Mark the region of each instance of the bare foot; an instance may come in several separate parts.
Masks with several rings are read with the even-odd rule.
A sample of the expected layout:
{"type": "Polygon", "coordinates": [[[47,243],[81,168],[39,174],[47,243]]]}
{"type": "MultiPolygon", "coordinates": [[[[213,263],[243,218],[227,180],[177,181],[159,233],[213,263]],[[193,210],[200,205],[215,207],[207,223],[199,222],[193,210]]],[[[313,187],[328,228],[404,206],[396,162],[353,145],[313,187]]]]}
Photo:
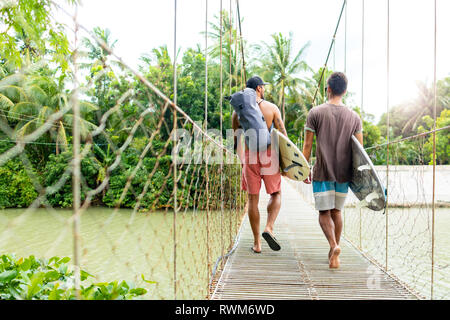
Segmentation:
{"type": "Polygon", "coordinates": [[[272,234],[273,234],[273,228],[267,227],[266,225],[266,229],[265,227],[264,232],[268,232],[272,234]]]}
{"type": "Polygon", "coordinates": [[[252,248],[253,252],[258,253],[262,252],[261,251],[261,243],[256,243],[258,244],[254,244],[254,246],[252,248]]]}
{"type": "MultiPolygon", "coordinates": [[[[334,248],[330,248],[328,255],[328,260],[330,260],[333,249],[334,248]]],[[[339,247],[339,244],[336,245],[339,247]]]]}
{"type": "Polygon", "coordinates": [[[261,253],[261,250],[256,250],[255,247],[253,247],[250,249],[254,252],[252,253],[257,253],[257,254],[261,253]]]}
{"type": "Polygon", "coordinates": [[[329,268],[339,268],[340,264],[339,256],[341,252],[341,248],[338,246],[334,247],[336,248],[332,248],[330,257],[329,262],[329,268]]]}

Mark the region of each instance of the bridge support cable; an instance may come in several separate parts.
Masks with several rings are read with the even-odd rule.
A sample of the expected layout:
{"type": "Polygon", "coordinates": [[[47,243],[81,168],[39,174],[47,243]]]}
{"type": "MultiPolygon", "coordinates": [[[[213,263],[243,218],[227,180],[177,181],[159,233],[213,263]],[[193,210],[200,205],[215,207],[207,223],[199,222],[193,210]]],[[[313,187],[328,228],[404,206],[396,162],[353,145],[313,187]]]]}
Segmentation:
{"type": "Polygon", "coordinates": [[[386,51],[387,58],[386,81],[386,98],[387,126],[386,139],[387,143],[386,158],[386,193],[385,224],[385,270],[388,271],[388,265],[389,231],[389,169],[390,147],[390,114],[389,110],[390,104],[390,44],[390,0],[387,0],[387,53],[386,51]]]}
{"type": "Polygon", "coordinates": [[[242,58],[242,67],[244,71],[243,77],[244,81],[243,82],[243,86],[245,86],[246,82],[246,69],[244,52],[244,48],[242,31],[241,20],[239,2],[239,0],[236,0],[237,11],[239,27],[240,37],[241,54],[242,58]]]}
{"type": "Polygon", "coordinates": [[[322,82],[324,73],[327,67],[331,52],[332,49],[335,43],[337,31],[338,31],[340,23],[343,13],[345,6],[346,8],[347,0],[344,0],[343,3],[338,20],[333,36],[328,52],[326,60],[316,89],[313,99],[313,106],[315,103],[318,91],[322,82]]]}
{"type": "MultiPolygon", "coordinates": [[[[173,191],[174,203],[173,226],[173,241],[174,245],[173,250],[173,265],[174,273],[173,277],[174,289],[174,300],[177,300],[177,213],[178,209],[177,196],[178,189],[177,166],[177,155],[175,152],[174,156],[173,177],[174,184],[173,191]]],[[[173,63],[173,78],[174,96],[173,100],[175,105],[177,104],[177,0],[174,0],[174,40],[173,63]]],[[[173,121],[174,125],[173,128],[173,132],[177,132],[177,114],[175,110],[173,113],[173,121]]],[[[177,147],[177,136],[175,133],[173,141],[173,143],[175,150],[177,147]]]]}
{"type": "MultiPolygon", "coordinates": [[[[344,73],[347,74],[347,43],[348,21],[348,3],[345,7],[345,14],[344,41],[344,73]]],[[[343,234],[346,235],[346,216],[344,213],[343,218],[343,234]]]]}
{"type": "MultiPolygon", "coordinates": [[[[208,0],[205,0],[205,82],[204,119],[204,124],[205,132],[207,132],[208,126],[208,0]]],[[[210,286],[209,284],[211,280],[211,265],[210,260],[211,256],[210,237],[210,207],[209,196],[208,196],[206,200],[206,229],[207,249],[207,253],[206,257],[207,261],[207,270],[208,284],[206,288],[206,298],[209,299],[210,293],[210,286]]],[[[206,194],[209,195],[210,185],[209,172],[208,163],[209,159],[206,159],[205,169],[206,185],[206,194]]]]}
{"type": "MultiPolygon", "coordinates": [[[[363,120],[364,116],[364,67],[365,39],[365,0],[362,0],[362,14],[361,37],[361,117],[363,120]]],[[[362,241],[362,208],[359,208],[359,247],[362,251],[363,246],[362,241]]]]}
{"type": "Polygon", "coordinates": [[[76,4],[75,13],[73,17],[74,29],[74,44],[73,63],[74,65],[73,80],[75,87],[74,93],[71,100],[73,115],[73,127],[72,131],[73,141],[73,169],[72,182],[73,204],[73,242],[74,264],[74,276],[75,296],[79,301],[81,298],[80,290],[81,282],[81,275],[80,271],[81,267],[81,236],[80,231],[81,209],[81,167],[80,144],[81,137],[80,130],[80,106],[78,94],[79,91],[78,68],[77,60],[78,56],[79,45],[78,38],[79,27],[78,20],[78,7],[76,4]]]}
{"type": "Polygon", "coordinates": [[[347,21],[348,15],[348,3],[345,7],[345,28],[344,47],[344,72],[346,75],[347,71],[347,43],[348,19],[347,21]]]}
{"type": "Polygon", "coordinates": [[[431,288],[430,299],[433,300],[434,298],[434,292],[435,252],[435,223],[436,215],[435,211],[436,203],[436,199],[435,195],[436,189],[436,140],[437,118],[437,0],[434,0],[434,70],[433,93],[434,97],[433,106],[433,168],[432,208],[432,215],[431,254],[431,288]]]}
{"type": "MultiPolygon", "coordinates": [[[[220,141],[223,146],[223,0],[220,0],[220,16],[219,14],[220,22],[220,102],[219,100],[220,108],[220,141]]],[[[224,173],[223,156],[222,152],[222,159],[220,165],[220,201],[221,205],[220,220],[221,247],[221,255],[224,256],[225,254],[224,239],[224,229],[223,231],[224,223],[224,177],[224,173]]],[[[223,268],[223,259],[221,259],[222,263],[221,267],[223,268]]]]}

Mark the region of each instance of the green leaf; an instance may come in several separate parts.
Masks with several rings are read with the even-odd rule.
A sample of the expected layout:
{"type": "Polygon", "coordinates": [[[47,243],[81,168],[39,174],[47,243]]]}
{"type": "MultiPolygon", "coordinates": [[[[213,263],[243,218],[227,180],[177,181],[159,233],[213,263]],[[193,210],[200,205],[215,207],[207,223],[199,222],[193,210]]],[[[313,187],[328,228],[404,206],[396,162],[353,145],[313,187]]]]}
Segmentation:
{"type": "Polygon", "coordinates": [[[4,95],[0,93],[0,109],[4,110],[8,110],[14,106],[14,104],[9,98],[4,95]]]}
{"type": "Polygon", "coordinates": [[[56,256],[52,257],[51,257],[48,262],[49,266],[52,262],[55,262],[57,265],[57,262],[60,258],[56,256]]]}
{"type": "Polygon", "coordinates": [[[60,289],[57,288],[59,287],[59,283],[55,283],[54,287],[53,288],[48,297],[48,300],[61,300],[61,295],[60,293],[64,291],[60,289]]]}
{"type": "Polygon", "coordinates": [[[14,107],[10,109],[10,110],[8,115],[14,118],[15,117],[23,118],[25,116],[34,116],[38,114],[40,106],[38,104],[31,102],[23,101],[25,102],[20,102],[14,105],[14,107]]]}
{"type": "Polygon", "coordinates": [[[6,85],[8,86],[4,86],[0,87],[0,93],[1,93],[6,96],[12,101],[16,103],[20,102],[21,101],[27,100],[27,97],[25,91],[21,88],[17,86],[11,85],[6,85]]]}
{"type": "Polygon", "coordinates": [[[143,281],[150,284],[154,284],[158,282],[147,280],[145,279],[144,274],[141,274],[141,277],[143,281]]]}
{"type": "Polygon", "coordinates": [[[1,273],[0,274],[0,283],[7,283],[9,282],[17,276],[18,272],[15,270],[7,270],[9,271],[5,271],[1,273]]]}
{"type": "Polygon", "coordinates": [[[46,273],[45,274],[45,280],[50,282],[58,280],[61,276],[61,275],[58,271],[52,270],[54,271],[50,271],[46,273]]]}
{"type": "Polygon", "coordinates": [[[25,271],[29,270],[31,266],[31,262],[30,259],[25,259],[23,263],[20,266],[21,270],[25,271]]]}
{"type": "Polygon", "coordinates": [[[58,264],[64,263],[68,263],[70,261],[70,257],[63,257],[65,258],[61,258],[58,262],[58,264]]]}
{"type": "Polygon", "coordinates": [[[21,300],[23,299],[20,294],[18,290],[17,289],[13,287],[9,287],[9,293],[17,300],[21,300]]]}
{"type": "Polygon", "coordinates": [[[147,290],[143,288],[134,288],[136,289],[132,289],[128,292],[131,294],[139,295],[143,295],[147,293],[147,290]]]}
{"type": "Polygon", "coordinates": [[[40,285],[41,285],[45,276],[45,273],[41,272],[40,272],[33,275],[30,280],[31,280],[31,284],[28,286],[27,299],[30,299],[40,291],[41,289],[40,285]]]}
{"type": "Polygon", "coordinates": [[[89,277],[93,277],[95,276],[83,270],[81,270],[80,273],[81,281],[83,281],[87,279],[89,277]]]}

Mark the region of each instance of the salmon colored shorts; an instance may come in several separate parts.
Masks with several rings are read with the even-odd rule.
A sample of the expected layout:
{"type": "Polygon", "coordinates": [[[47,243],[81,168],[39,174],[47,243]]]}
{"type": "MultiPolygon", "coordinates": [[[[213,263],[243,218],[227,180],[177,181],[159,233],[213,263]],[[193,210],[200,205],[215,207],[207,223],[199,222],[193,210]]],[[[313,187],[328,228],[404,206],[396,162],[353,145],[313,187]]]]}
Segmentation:
{"type": "Polygon", "coordinates": [[[272,194],[281,191],[281,177],[278,160],[273,161],[271,158],[271,151],[270,148],[259,153],[255,152],[250,152],[249,150],[245,150],[245,159],[242,172],[242,184],[241,182],[242,189],[248,192],[248,194],[255,195],[260,193],[261,183],[261,179],[264,180],[264,183],[267,194],[272,194]]]}

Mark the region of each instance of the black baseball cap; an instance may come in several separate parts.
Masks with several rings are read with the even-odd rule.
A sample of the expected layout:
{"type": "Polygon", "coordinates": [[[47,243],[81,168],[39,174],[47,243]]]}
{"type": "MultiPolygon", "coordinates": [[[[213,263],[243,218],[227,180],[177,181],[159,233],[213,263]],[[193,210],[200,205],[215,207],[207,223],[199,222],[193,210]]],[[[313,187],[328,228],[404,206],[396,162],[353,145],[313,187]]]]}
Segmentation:
{"type": "Polygon", "coordinates": [[[261,79],[262,78],[258,76],[254,76],[249,79],[248,80],[246,84],[247,88],[251,88],[255,90],[260,85],[265,85],[270,84],[265,82],[261,79]]]}

